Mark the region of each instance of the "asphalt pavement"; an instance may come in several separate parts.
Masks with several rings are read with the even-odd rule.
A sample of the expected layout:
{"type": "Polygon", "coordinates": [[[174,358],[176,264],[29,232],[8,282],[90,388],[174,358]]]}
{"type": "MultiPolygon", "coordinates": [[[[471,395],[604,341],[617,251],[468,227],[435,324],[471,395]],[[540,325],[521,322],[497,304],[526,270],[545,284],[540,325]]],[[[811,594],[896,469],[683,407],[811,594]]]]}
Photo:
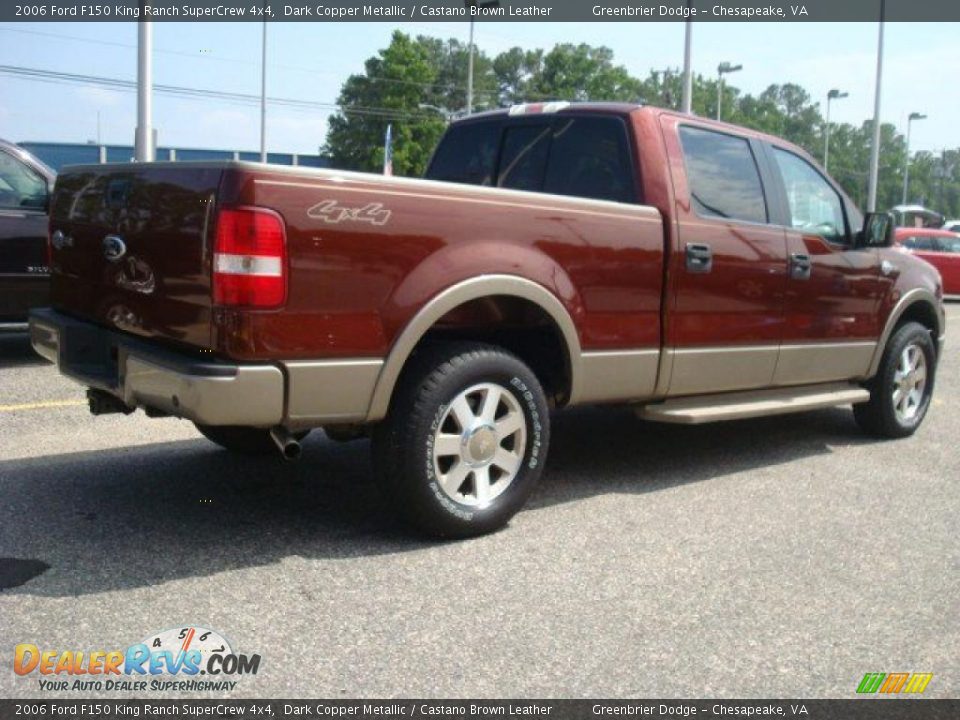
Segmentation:
{"type": "MultiPolygon", "coordinates": [[[[81,390],[33,355],[24,337],[0,337],[0,587],[0,697],[77,697],[77,692],[40,691],[37,673],[18,678],[10,667],[15,643],[60,650],[119,650],[169,628],[196,626],[218,630],[237,652],[262,655],[261,667],[233,692],[185,693],[188,697],[851,697],[865,672],[933,672],[926,696],[960,696],[960,379],[959,336],[948,338],[931,412],[915,438],[881,442],[861,435],[848,408],[690,428],[642,423],[627,410],[586,408],[557,414],[546,473],[528,508],[500,533],[467,541],[434,544],[409,535],[383,507],[372,480],[366,441],[339,445],[313,432],[298,463],[234,457],[203,439],[185,420],[88,415],[81,390]]],[[[948,307],[948,330],[960,327],[960,304],[948,307]]]]}

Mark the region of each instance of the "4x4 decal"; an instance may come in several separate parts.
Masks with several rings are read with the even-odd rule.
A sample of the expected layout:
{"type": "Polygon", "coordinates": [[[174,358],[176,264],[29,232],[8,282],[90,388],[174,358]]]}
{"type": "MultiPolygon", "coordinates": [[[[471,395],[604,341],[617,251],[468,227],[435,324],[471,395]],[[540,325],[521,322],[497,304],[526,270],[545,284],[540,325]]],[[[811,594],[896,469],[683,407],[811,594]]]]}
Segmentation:
{"type": "Polygon", "coordinates": [[[324,200],[308,209],[307,215],[312,218],[319,219],[331,224],[336,224],[346,221],[366,222],[375,225],[385,225],[390,219],[392,212],[384,208],[381,203],[370,203],[361,207],[353,208],[338,205],[335,200],[324,200]]]}

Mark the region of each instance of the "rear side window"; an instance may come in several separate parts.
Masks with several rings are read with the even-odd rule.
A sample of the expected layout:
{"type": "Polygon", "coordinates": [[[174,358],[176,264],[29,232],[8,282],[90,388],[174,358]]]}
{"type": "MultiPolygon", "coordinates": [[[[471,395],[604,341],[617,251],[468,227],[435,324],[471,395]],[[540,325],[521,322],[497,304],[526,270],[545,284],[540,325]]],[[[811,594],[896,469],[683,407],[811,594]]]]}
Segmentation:
{"type": "Polygon", "coordinates": [[[551,129],[549,125],[519,125],[508,128],[504,134],[503,146],[499,166],[497,186],[530,191],[542,191],[548,156],[550,151],[551,129]]]}
{"type": "Polygon", "coordinates": [[[680,136],[685,158],[691,197],[696,212],[700,215],[763,223],[768,221],[767,209],[757,164],[747,139],[692,127],[680,127],[680,136]]]}
{"type": "Polygon", "coordinates": [[[940,252],[955,253],[960,254],[960,238],[953,239],[951,238],[940,238],[940,252]]]}
{"type": "Polygon", "coordinates": [[[560,119],[555,126],[553,140],[545,178],[544,191],[548,193],[625,202],[631,202],[634,198],[629,149],[622,121],[615,118],[578,117],[560,119]]]}
{"type": "Polygon", "coordinates": [[[500,133],[500,123],[483,122],[453,125],[444,136],[433,158],[426,177],[437,180],[478,185],[492,185],[500,133]]]}

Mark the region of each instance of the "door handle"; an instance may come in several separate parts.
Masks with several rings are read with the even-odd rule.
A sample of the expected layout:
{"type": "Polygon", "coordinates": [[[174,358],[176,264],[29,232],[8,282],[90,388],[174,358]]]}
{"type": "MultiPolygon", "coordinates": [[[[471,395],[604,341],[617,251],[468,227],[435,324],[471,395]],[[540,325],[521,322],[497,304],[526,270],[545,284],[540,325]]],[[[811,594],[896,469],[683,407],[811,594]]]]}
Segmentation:
{"type": "Polygon", "coordinates": [[[807,280],[811,278],[812,265],[809,255],[802,253],[794,253],[790,255],[790,278],[797,280],[807,280]]]}
{"type": "Polygon", "coordinates": [[[709,273],[712,269],[712,251],[710,246],[705,244],[688,243],[685,247],[686,265],[687,271],[691,273],[709,273]]]}

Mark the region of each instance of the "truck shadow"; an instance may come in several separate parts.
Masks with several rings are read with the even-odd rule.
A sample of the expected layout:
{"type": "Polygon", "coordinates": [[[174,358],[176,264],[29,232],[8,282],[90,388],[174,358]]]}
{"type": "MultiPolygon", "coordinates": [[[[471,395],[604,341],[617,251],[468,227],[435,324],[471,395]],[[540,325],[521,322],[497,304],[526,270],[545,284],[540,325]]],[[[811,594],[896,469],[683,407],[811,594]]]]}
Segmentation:
{"type": "MultiPolygon", "coordinates": [[[[338,559],[419,551],[437,544],[411,535],[385,510],[373,483],[367,441],[335,444],[318,432],[305,442],[303,461],[291,465],[272,458],[237,458],[201,439],[0,462],[0,546],[8,566],[20,572],[25,561],[43,573],[23,583],[0,583],[3,593],[61,597],[156,585],[169,581],[270,564],[291,556],[338,559]]],[[[833,452],[831,446],[868,442],[855,428],[849,410],[828,410],[797,416],[692,427],[642,424],[628,410],[588,408],[557,414],[547,472],[526,512],[544,512],[553,505],[609,493],[645,493],[833,452]]]]}
{"type": "Polygon", "coordinates": [[[0,370],[10,368],[49,364],[34,351],[30,343],[29,335],[25,332],[21,333],[0,334],[0,370]]]}

